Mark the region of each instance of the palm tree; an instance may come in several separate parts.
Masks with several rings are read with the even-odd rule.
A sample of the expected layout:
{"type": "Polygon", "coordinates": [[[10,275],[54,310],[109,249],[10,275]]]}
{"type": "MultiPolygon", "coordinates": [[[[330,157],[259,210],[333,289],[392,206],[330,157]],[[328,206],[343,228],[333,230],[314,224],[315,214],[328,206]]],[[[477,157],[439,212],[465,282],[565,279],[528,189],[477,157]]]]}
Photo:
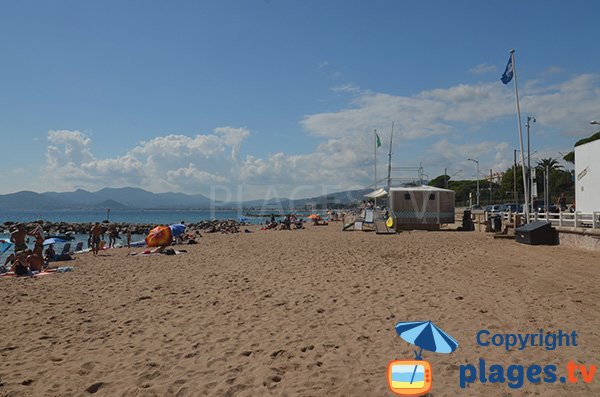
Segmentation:
{"type": "Polygon", "coordinates": [[[545,170],[547,166],[550,170],[559,170],[563,168],[564,168],[558,161],[557,159],[549,158],[544,158],[539,161],[538,160],[537,167],[538,169],[545,170]]]}

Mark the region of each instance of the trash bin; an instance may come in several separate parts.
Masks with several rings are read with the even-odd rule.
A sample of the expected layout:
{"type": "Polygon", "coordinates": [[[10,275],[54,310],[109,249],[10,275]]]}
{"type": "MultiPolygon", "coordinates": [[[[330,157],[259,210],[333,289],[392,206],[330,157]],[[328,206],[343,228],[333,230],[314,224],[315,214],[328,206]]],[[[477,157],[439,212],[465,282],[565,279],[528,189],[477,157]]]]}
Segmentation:
{"type": "Polygon", "coordinates": [[[502,220],[500,215],[496,215],[491,218],[491,225],[492,231],[496,232],[500,232],[502,228],[502,220]]]}
{"type": "Polygon", "coordinates": [[[473,222],[471,218],[471,211],[466,209],[463,213],[462,226],[462,230],[465,231],[471,231],[475,230],[475,228],[473,222]]]}

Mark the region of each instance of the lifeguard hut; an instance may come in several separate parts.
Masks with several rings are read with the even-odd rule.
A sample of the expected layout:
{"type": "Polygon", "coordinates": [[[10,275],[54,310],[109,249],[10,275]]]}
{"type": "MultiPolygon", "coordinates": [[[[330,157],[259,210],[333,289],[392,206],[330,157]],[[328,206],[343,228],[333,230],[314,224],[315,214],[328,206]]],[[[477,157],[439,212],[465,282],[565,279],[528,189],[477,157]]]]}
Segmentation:
{"type": "Polygon", "coordinates": [[[419,186],[417,187],[396,187],[390,188],[389,197],[389,204],[390,216],[394,219],[394,223],[396,230],[411,230],[415,229],[428,230],[439,230],[442,224],[453,224],[455,221],[455,193],[451,190],[427,186],[419,186]]]}

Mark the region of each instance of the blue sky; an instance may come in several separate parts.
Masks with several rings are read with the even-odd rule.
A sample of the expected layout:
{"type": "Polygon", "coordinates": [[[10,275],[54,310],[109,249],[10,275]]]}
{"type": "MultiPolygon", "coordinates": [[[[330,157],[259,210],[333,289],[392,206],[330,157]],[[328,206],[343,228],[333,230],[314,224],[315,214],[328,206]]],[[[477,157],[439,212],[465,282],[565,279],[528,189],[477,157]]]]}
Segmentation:
{"type": "MultiPolygon", "coordinates": [[[[578,139],[597,131],[588,121],[600,118],[600,53],[597,49],[600,3],[588,1],[507,1],[499,3],[470,1],[320,1],[242,0],[238,1],[0,1],[0,132],[4,142],[0,165],[4,171],[0,193],[28,190],[39,191],[95,190],[108,186],[137,186],[153,191],[176,191],[222,196],[224,191],[243,192],[244,198],[260,198],[266,195],[305,196],[329,191],[368,186],[373,180],[372,130],[378,128],[384,144],[377,154],[382,161],[386,157],[391,123],[395,122],[394,166],[423,165],[425,173],[434,178],[447,168],[459,178],[475,178],[475,169],[466,157],[479,157],[482,170],[503,171],[512,164],[513,149],[518,147],[518,131],[513,88],[499,82],[511,48],[515,48],[523,121],[528,113],[538,118],[532,129],[533,161],[541,157],[560,157],[578,139]]],[[[379,161],[379,176],[385,173],[386,163],[379,161]]]]}

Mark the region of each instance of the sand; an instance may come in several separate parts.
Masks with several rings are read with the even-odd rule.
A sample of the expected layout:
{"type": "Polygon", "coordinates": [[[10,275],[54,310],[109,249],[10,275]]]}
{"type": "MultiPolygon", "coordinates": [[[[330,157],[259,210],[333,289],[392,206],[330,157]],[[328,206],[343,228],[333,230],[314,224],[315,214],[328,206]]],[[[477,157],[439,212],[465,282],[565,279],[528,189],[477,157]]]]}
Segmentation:
{"type": "Polygon", "coordinates": [[[460,346],[452,355],[423,352],[433,369],[433,385],[429,396],[524,396],[600,395],[600,372],[592,383],[562,384],[524,384],[523,389],[511,389],[506,384],[474,383],[464,390],[459,387],[459,366],[468,363],[477,365],[480,357],[490,364],[558,365],[559,376],[570,359],[585,364],[600,364],[600,314],[599,305],[600,253],[569,248],[521,245],[509,240],[493,240],[478,232],[409,232],[386,237],[365,232],[341,232],[341,223],[295,231],[260,231],[231,235],[206,235],[196,246],[185,246],[189,253],[175,256],[127,256],[129,249],[109,249],[96,258],[89,254],[77,255],[74,272],[34,279],[0,279],[0,396],[301,396],[391,396],[386,379],[386,366],[392,359],[412,359],[414,347],[396,335],[394,325],[399,321],[430,320],[458,340],[460,346]],[[578,345],[549,351],[539,346],[508,352],[499,347],[479,347],[474,336],[483,328],[495,333],[536,332],[541,328],[547,331],[578,331],[578,345]]]}

